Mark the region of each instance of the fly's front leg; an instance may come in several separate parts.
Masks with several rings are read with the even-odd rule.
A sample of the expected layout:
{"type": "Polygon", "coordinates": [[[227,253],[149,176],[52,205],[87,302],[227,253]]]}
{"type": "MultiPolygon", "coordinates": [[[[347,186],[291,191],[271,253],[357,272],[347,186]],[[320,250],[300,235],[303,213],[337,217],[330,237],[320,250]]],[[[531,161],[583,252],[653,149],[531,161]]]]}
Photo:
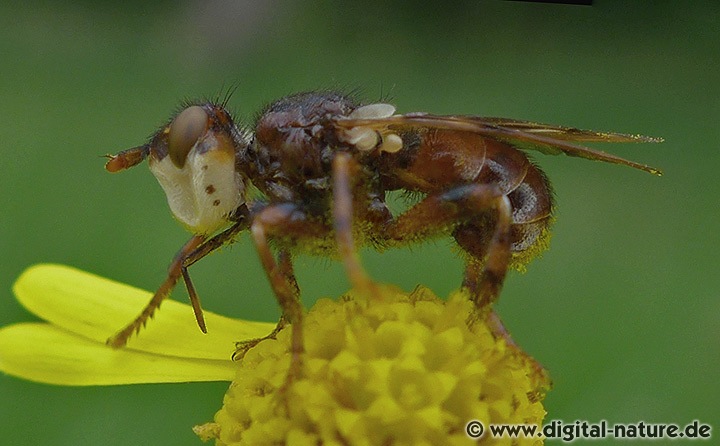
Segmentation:
{"type": "Polygon", "coordinates": [[[203,243],[185,257],[181,266],[181,272],[198,325],[203,333],[207,333],[207,330],[199,297],[189,275],[188,268],[192,265],[212,252],[218,249],[233,239],[240,232],[248,227],[248,222],[244,219],[235,223],[229,228],[224,231],[217,234],[203,243]]]}
{"type": "Polygon", "coordinates": [[[247,223],[244,219],[235,223],[231,227],[209,239],[202,235],[193,236],[180,250],[175,256],[168,269],[168,274],[165,280],[155,293],[147,305],[136,319],[107,340],[107,344],[115,348],[119,348],[125,345],[133,332],[138,332],[154,314],[164,299],[168,297],[181,276],[184,280],[198,325],[203,332],[207,332],[200,302],[189,275],[187,268],[199,260],[222,246],[232,239],[241,231],[247,228],[247,223]]]}
{"type": "Polygon", "coordinates": [[[150,301],[142,311],[132,322],[108,339],[105,343],[115,348],[119,348],[124,346],[133,332],[138,333],[142,327],[144,327],[165,298],[167,298],[179,279],[183,274],[183,264],[188,255],[192,252],[205,241],[205,237],[201,235],[196,235],[191,238],[181,249],[176,255],[169,268],[167,277],[163,283],[154,294],[150,301]]]}

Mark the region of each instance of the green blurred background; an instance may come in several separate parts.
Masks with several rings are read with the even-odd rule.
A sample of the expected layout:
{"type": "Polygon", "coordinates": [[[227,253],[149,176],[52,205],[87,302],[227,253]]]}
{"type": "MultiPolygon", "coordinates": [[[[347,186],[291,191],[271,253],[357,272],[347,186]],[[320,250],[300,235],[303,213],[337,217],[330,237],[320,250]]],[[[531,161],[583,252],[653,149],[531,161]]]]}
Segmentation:
{"type": "MultiPolygon", "coordinates": [[[[720,430],[720,280],[717,273],[720,182],[720,5],[716,2],[596,1],[592,7],[501,1],[466,1],[422,5],[403,2],[272,1],[146,2],[32,2],[0,5],[0,154],[0,325],[35,320],[12,297],[10,286],[24,268],[38,262],[61,262],[151,290],[161,282],[171,256],[189,236],[170,217],[162,191],[144,166],[113,177],[104,171],[102,155],[142,143],[183,99],[215,95],[238,83],[230,106],[249,121],[264,103],[292,92],[323,87],[360,88],[370,101],[389,93],[400,111],[482,114],[665,137],[665,144],[602,146],[607,151],[665,169],[662,179],[623,167],[564,157],[535,156],[555,186],[558,208],[551,250],[530,265],[527,274],[510,274],[498,309],[518,342],[549,368],[556,386],[546,399],[547,419],[670,422],[683,424],[698,419],[720,430]]],[[[221,402],[227,383],[79,388],[53,387],[0,376],[0,436],[2,444],[200,444],[189,428],[211,419],[221,402]]],[[[192,274],[207,309],[238,317],[274,321],[279,312],[247,237],[193,267],[192,274]]],[[[422,282],[444,296],[458,284],[462,267],[447,239],[422,246],[383,253],[363,252],[363,260],[374,277],[410,289],[422,282]]],[[[302,257],[296,266],[307,305],[317,296],[338,295],[348,287],[341,268],[332,261],[302,257]]]]}

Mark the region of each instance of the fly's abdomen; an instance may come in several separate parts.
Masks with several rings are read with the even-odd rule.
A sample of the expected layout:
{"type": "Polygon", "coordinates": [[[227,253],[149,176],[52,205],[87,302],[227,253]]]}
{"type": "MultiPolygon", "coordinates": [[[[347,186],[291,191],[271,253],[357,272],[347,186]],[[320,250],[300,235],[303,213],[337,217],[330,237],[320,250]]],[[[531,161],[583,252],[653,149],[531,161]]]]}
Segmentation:
{"type": "Polygon", "coordinates": [[[476,181],[485,184],[493,184],[509,198],[512,208],[511,249],[513,253],[513,266],[520,267],[540,252],[547,248],[549,237],[548,228],[552,219],[552,194],[549,183],[541,170],[530,162],[524,153],[504,143],[488,140],[485,145],[486,155],[484,166],[476,181]]]}
{"type": "Polygon", "coordinates": [[[513,266],[520,268],[531,259],[548,247],[549,239],[549,227],[552,223],[553,201],[552,193],[549,183],[541,170],[529,162],[528,167],[525,175],[521,182],[507,195],[511,203],[513,223],[511,229],[513,260],[513,266]]]}

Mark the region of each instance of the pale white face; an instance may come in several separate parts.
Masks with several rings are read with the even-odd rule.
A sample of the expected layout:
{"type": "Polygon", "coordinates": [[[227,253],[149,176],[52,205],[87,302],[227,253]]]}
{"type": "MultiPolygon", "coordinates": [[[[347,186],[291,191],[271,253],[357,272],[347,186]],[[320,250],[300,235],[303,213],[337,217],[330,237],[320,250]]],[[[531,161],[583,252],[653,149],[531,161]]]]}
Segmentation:
{"type": "Polygon", "coordinates": [[[164,131],[167,138],[167,151],[152,150],[149,159],[150,170],[155,176],[166,194],[169,206],[175,217],[193,233],[206,235],[215,232],[228,224],[228,215],[245,202],[245,185],[242,177],[235,169],[235,146],[226,134],[209,130],[210,121],[206,112],[199,106],[190,106],[180,113],[164,131]]]}

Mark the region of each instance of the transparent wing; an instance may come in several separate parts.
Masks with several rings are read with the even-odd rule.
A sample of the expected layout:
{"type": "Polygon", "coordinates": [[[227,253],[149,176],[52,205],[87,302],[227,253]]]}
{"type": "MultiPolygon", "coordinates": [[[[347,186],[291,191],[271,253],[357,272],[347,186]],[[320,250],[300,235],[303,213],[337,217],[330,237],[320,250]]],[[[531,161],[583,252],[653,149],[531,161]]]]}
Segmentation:
{"type": "Polygon", "coordinates": [[[429,129],[439,129],[471,132],[506,143],[523,150],[536,150],[546,154],[563,154],[594,160],[624,165],[658,175],[663,174],[660,170],[650,166],[632,161],[598,150],[573,143],[576,142],[607,142],[616,143],[639,142],[662,142],[662,138],[656,138],[639,135],[591,131],[504,118],[471,116],[446,116],[417,113],[378,118],[361,119],[347,118],[336,119],[336,127],[347,129],[358,127],[365,127],[380,131],[394,130],[398,131],[422,128],[429,129]]]}

